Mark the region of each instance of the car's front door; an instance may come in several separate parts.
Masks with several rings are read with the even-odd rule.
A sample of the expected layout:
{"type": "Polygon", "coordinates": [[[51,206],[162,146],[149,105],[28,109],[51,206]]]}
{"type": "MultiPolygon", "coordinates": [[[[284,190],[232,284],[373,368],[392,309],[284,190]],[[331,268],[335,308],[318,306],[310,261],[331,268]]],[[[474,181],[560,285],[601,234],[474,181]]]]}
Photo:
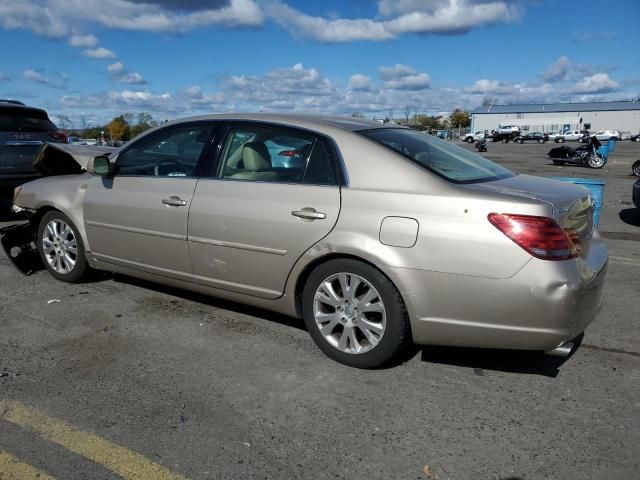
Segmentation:
{"type": "Polygon", "coordinates": [[[340,208],[340,183],[332,146],[320,136],[276,125],[249,125],[232,124],[221,140],[216,166],[209,179],[199,180],[190,210],[188,243],[195,281],[218,288],[268,298],[276,298],[282,294],[286,280],[293,266],[302,254],[329,233],[337,221],[340,208]]]}
{"type": "Polygon", "coordinates": [[[202,154],[211,139],[216,124],[205,122],[166,127],[139,139],[118,155],[115,161],[115,174],[110,177],[93,177],[89,183],[84,202],[84,219],[88,240],[93,256],[98,260],[162,275],[188,278],[191,272],[187,243],[187,218],[197,181],[197,170],[202,154]]]}

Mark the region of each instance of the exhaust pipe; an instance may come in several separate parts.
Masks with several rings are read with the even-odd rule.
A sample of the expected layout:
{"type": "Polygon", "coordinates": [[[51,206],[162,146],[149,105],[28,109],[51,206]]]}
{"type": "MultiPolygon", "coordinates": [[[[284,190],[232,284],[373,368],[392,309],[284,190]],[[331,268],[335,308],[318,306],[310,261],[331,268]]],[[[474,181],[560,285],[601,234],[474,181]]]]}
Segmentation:
{"type": "Polygon", "coordinates": [[[568,357],[572,351],[574,347],[574,342],[569,341],[551,350],[545,352],[545,354],[552,356],[563,357],[568,357]]]}

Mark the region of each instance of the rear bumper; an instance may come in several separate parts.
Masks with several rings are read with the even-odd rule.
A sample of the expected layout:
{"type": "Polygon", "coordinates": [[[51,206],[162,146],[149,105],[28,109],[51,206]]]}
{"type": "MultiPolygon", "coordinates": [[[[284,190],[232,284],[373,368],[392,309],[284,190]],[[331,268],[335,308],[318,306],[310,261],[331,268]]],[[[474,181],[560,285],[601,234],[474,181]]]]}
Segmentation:
{"type": "Polygon", "coordinates": [[[594,237],[589,254],[586,258],[556,262],[533,259],[511,278],[499,280],[410,269],[388,268],[384,270],[400,289],[410,314],[414,343],[421,344],[535,350],[550,350],[582,333],[595,318],[601,306],[608,259],[607,249],[600,239],[594,237]]]}

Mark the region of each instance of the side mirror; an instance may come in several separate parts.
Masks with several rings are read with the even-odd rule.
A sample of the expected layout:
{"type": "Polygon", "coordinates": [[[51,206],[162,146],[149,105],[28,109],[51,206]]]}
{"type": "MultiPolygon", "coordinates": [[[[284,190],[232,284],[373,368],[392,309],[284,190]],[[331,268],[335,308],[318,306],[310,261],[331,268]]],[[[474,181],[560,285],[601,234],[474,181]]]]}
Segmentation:
{"type": "Polygon", "coordinates": [[[107,156],[101,155],[102,156],[97,156],[90,160],[87,166],[87,171],[96,175],[103,176],[109,176],[112,172],[112,166],[107,156]]]}

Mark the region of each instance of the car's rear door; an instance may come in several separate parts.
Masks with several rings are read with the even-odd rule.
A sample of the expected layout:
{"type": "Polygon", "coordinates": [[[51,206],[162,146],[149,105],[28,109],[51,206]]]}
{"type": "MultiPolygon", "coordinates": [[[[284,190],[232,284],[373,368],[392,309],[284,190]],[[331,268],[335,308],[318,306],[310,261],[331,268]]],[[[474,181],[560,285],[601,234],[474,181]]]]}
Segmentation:
{"type": "Polygon", "coordinates": [[[188,241],[193,273],[197,282],[218,288],[266,298],[275,298],[281,295],[289,273],[301,255],[330,232],[337,220],[340,209],[340,196],[341,170],[337,169],[336,154],[332,142],[320,135],[276,125],[230,123],[220,138],[217,160],[209,178],[200,179],[190,208],[188,241]]]}
{"type": "Polygon", "coordinates": [[[84,220],[90,248],[94,257],[101,261],[166,276],[188,279],[191,273],[187,242],[187,219],[197,181],[199,161],[213,137],[215,124],[211,122],[197,122],[167,127],[140,139],[118,155],[115,161],[115,174],[111,177],[93,177],[88,186],[84,204],[84,220]]]}

